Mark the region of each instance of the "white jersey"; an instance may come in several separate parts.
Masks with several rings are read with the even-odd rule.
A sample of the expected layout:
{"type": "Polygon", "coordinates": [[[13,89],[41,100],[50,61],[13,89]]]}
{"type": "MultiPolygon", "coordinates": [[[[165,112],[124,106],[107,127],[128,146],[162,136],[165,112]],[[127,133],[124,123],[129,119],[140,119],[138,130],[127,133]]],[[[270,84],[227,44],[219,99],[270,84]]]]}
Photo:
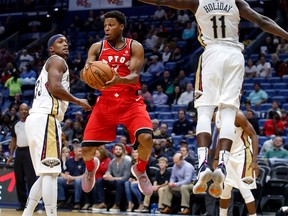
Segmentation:
{"type": "MultiPolygon", "coordinates": [[[[35,84],[34,97],[32,107],[30,110],[30,114],[33,113],[41,113],[51,115],[56,117],[58,121],[62,121],[63,119],[69,103],[66,101],[60,100],[56,98],[49,92],[48,79],[48,73],[45,68],[47,63],[50,58],[56,57],[56,55],[54,55],[47,59],[47,60],[43,67],[39,76],[35,84]]],[[[63,62],[65,63],[67,70],[64,72],[61,83],[65,89],[69,92],[70,90],[69,71],[68,66],[65,60],[63,58],[63,62]]]]}
{"type": "Polygon", "coordinates": [[[204,46],[211,44],[219,44],[237,46],[243,50],[244,46],[239,41],[239,28],[240,16],[238,8],[236,5],[235,0],[199,0],[199,5],[195,15],[198,25],[199,36],[198,38],[201,44],[204,46]]]}

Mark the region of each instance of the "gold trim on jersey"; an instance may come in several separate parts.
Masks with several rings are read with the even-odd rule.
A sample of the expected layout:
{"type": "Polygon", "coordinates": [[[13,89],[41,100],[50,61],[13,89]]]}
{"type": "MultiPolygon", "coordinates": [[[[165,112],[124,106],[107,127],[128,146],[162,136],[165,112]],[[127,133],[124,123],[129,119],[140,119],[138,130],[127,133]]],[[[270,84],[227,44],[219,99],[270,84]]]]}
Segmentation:
{"type": "Polygon", "coordinates": [[[46,127],[45,131],[45,135],[42,152],[41,156],[41,160],[43,160],[47,158],[60,158],[60,143],[58,133],[58,129],[56,124],[56,120],[54,116],[48,114],[46,127]]]}
{"type": "Polygon", "coordinates": [[[53,95],[49,93],[52,99],[52,102],[51,115],[55,115],[54,116],[58,115],[59,103],[59,102],[53,95]]]}
{"type": "Polygon", "coordinates": [[[250,149],[250,145],[251,145],[249,141],[248,135],[243,131],[241,135],[241,140],[242,140],[245,147],[245,155],[243,169],[242,174],[242,178],[251,177],[253,178],[254,176],[252,167],[250,165],[252,162],[252,153],[250,149]]]}
{"type": "Polygon", "coordinates": [[[197,26],[198,32],[198,37],[197,38],[202,47],[206,48],[205,47],[207,46],[202,39],[203,34],[202,33],[200,26],[199,25],[197,26]]]}
{"type": "Polygon", "coordinates": [[[199,58],[198,65],[195,78],[195,99],[199,98],[202,94],[203,93],[202,84],[202,54],[199,58]]]}

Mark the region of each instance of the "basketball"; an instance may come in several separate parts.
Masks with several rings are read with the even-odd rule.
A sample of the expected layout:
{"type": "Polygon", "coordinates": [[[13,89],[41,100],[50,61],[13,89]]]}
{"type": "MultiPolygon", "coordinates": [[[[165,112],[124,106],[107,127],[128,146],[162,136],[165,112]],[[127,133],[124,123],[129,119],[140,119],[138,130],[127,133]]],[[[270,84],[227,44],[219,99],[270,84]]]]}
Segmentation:
{"type": "Polygon", "coordinates": [[[110,81],[113,77],[114,76],[113,71],[108,64],[105,63],[101,61],[93,61],[85,71],[85,79],[87,84],[92,88],[101,90],[107,81],[110,81]]]}

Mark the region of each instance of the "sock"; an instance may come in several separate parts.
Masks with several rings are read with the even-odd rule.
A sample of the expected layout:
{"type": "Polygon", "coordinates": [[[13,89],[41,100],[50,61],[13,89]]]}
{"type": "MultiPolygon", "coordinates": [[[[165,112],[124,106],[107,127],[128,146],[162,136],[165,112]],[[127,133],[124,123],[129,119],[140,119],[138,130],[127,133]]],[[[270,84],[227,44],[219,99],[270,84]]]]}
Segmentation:
{"type": "Polygon", "coordinates": [[[144,161],[139,158],[138,157],[137,169],[141,172],[145,172],[146,170],[146,166],[148,163],[148,161],[144,161]]]}
{"type": "Polygon", "coordinates": [[[229,209],[224,209],[220,207],[219,216],[227,216],[228,210],[229,209]]]}
{"type": "Polygon", "coordinates": [[[29,196],[27,200],[26,206],[24,211],[22,215],[23,216],[29,216],[33,215],[33,213],[42,195],[42,176],[40,176],[33,185],[30,191],[29,196]]]}
{"type": "Polygon", "coordinates": [[[47,216],[57,216],[57,205],[49,206],[45,205],[45,209],[46,213],[47,216]]]}
{"type": "Polygon", "coordinates": [[[86,168],[88,172],[92,172],[92,170],[93,170],[95,165],[94,164],[94,157],[93,159],[89,161],[85,161],[86,168]]]}
{"type": "Polygon", "coordinates": [[[200,147],[196,150],[198,151],[198,155],[199,167],[201,166],[204,161],[207,161],[208,155],[208,148],[206,147],[200,147]]]}
{"type": "Polygon", "coordinates": [[[220,150],[219,155],[219,161],[218,165],[222,163],[224,163],[225,167],[227,164],[229,159],[230,153],[229,151],[225,150],[220,150]]]}
{"type": "Polygon", "coordinates": [[[257,216],[257,214],[255,213],[253,214],[249,214],[249,216],[257,216]]]}
{"type": "Polygon", "coordinates": [[[43,184],[42,191],[43,201],[45,205],[46,215],[49,216],[57,216],[57,175],[55,174],[48,175],[48,174],[44,176],[43,177],[43,184]]]}

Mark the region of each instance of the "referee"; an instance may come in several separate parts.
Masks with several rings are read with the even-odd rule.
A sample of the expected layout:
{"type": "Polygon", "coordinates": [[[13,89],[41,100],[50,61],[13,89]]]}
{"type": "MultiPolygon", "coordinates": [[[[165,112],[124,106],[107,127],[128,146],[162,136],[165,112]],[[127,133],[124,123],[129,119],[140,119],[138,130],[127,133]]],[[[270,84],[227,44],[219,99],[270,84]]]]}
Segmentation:
{"type": "Polygon", "coordinates": [[[13,157],[14,151],[16,149],[14,165],[14,169],[16,180],[16,188],[19,205],[19,207],[15,210],[19,211],[23,211],[26,203],[29,192],[32,186],[36,180],[36,176],[31,159],[27,140],[24,127],[26,119],[29,113],[29,107],[26,103],[22,103],[19,108],[19,114],[20,120],[16,122],[12,128],[11,133],[12,138],[10,144],[10,155],[6,163],[10,165],[13,157]],[[29,190],[27,192],[27,185],[29,190]]]}

